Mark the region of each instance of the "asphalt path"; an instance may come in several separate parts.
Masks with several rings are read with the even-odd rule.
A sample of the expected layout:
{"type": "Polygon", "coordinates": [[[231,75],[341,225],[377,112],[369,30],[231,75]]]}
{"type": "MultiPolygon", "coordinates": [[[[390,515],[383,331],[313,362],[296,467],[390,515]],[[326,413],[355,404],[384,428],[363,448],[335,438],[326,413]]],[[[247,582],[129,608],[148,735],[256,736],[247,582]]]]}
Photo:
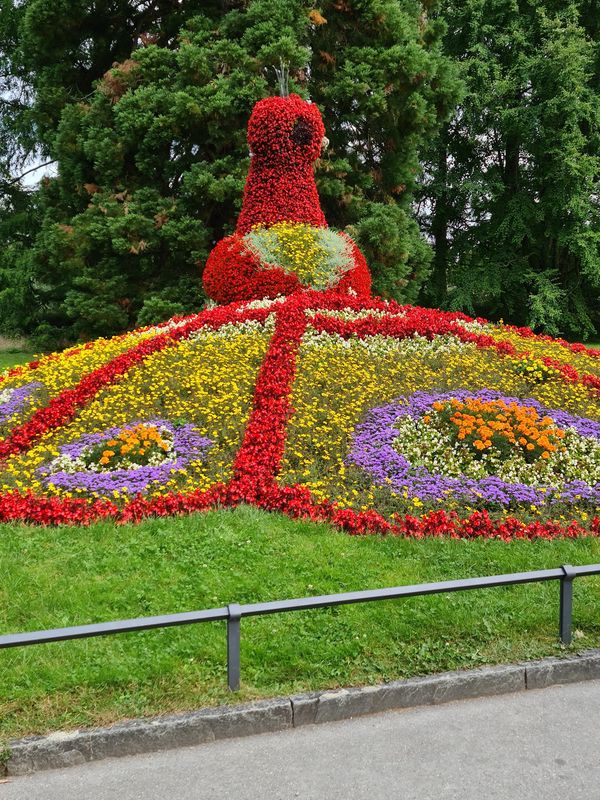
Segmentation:
{"type": "Polygon", "coordinates": [[[0,782],[0,800],[297,800],[454,800],[537,800],[548,798],[600,800],[600,680],[376,715],[343,722],[303,727],[289,731],[211,743],[183,749],[103,761],[65,769],[44,772],[0,782]]]}

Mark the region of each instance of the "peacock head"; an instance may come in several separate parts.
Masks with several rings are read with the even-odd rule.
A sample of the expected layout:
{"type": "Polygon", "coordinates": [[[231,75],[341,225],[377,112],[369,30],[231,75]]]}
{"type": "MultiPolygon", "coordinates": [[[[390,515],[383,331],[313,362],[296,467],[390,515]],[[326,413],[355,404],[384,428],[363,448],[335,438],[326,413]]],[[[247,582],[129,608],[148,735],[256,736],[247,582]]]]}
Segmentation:
{"type": "Polygon", "coordinates": [[[321,115],[317,106],[295,94],[284,97],[272,96],[259,101],[255,105],[248,124],[248,141],[253,158],[263,164],[284,162],[299,164],[311,164],[317,159],[326,140],[324,127],[321,115]]]}

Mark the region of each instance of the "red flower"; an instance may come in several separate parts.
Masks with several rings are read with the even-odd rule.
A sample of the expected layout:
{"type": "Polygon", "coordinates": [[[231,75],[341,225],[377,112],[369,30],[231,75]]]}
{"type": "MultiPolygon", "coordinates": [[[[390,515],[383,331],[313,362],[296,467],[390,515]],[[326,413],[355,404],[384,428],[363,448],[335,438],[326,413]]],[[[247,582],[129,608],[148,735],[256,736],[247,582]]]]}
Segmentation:
{"type": "Polygon", "coordinates": [[[313,163],[319,155],[325,131],[320,112],[316,105],[303,100],[293,93],[288,98],[270,97],[258,102],[254,108],[248,124],[248,141],[252,156],[250,168],[244,192],[242,209],[238,221],[236,232],[242,236],[257,225],[269,226],[282,221],[302,222],[325,228],[327,224],[321,209],[313,173],[313,163]]]}
{"type": "MultiPolygon", "coordinates": [[[[254,108],[248,124],[248,139],[252,157],[235,234],[220,241],[210,254],[203,271],[203,285],[208,296],[220,303],[288,295],[305,288],[295,275],[263,264],[245,248],[243,236],[257,226],[269,227],[280,222],[302,223],[322,228],[327,225],[319,200],[313,173],[313,163],[319,155],[325,130],[318,107],[293,94],[287,98],[271,97],[258,102],[254,108]]],[[[346,291],[351,289],[360,295],[369,296],[371,288],[371,278],[366,262],[356,245],[352,241],[353,268],[342,275],[337,288],[346,291]]]]}

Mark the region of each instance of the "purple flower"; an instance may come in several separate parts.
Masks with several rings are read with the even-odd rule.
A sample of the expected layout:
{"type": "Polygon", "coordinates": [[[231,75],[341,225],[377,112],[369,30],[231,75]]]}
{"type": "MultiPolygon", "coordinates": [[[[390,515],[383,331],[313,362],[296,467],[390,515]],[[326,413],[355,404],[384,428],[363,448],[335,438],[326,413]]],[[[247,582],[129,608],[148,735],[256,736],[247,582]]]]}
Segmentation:
{"type": "Polygon", "coordinates": [[[600,423],[593,420],[575,416],[563,411],[547,409],[535,400],[509,397],[492,390],[476,391],[457,390],[443,393],[418,392],[377,407],[368,412],[364,421],[357,426],[347,461],[364,469],[378,486],[386,486],[396,493],[408,491],[409,495],[424,500],[439,502],[452,497],[476,503],[482,500],[499,505],[508,505],[512,503],[541,505],[556,502],[600,502],[600,482],[593,485],[580,481],[570,481],[561,486],[531,486],[520,483],[508,483],[493,474],[481,479],[447,477],[433,473],[421,466],[414,466],[393,446],[399,434],[395,423],[405,415],[417,420],[430,410],[433,403],[454,398],[461,400],[471,397],[488,401],[501,399],[507,402],[532,407],[542,416],[549,416],[562,428],[573,428],[581,436],[600,440],[600,423]]]}
{"type": "MultiPolygon", "coordinates": [[[[174,461],[170,459],[156,466],[151,465],[127,469],[123,468],[99,472],[87,469],[83,469],[73,473],[59,469],[53,472],[53,463],[39,468],[38,472],[46,485],[50,483],[68,491],[84,489],[103,496],[111,495],[114,490],[125,491],[133,495],[146,492],[152,483],[164,484],[170,479],[173,470],[182,470],[193,460],[203,459],[213,442],[206,437],[202,437],[192,423],[177,427],[167,420],[155,419],[144,423],[168,430],[173,438],[174,461]]],[[[75,460],[89,447],[118,436],[123,430],[134,428],[138,421],[131,424],[106,430],[100,433],[86,434],[82,436],[75,442],[60,447],[60,455],[75,460]]]]}
{"type": "Polygon", "coordinates": [[[8,397],[2,402],[0,402],[0,424],[4,424],[13,416],[24,409],[28,403],[33,401],[33,396],[38,389],[42,387],[42,383],[33,381],[13,389],[9,388],[3,390],[0,383],[0,398],[8,393],[8,397]]]}

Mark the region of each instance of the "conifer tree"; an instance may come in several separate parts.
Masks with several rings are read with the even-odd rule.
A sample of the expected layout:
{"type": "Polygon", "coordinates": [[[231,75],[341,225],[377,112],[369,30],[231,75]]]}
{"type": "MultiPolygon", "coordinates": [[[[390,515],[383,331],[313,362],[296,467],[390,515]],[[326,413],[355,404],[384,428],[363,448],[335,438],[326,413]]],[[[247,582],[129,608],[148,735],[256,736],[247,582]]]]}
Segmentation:
{"type": "MultiPolygon", "coordinates": [[[[64,95],[57,99],[58,122],[48,119],[47,149],[59,162],[58,178],[47,181],[41,192],[42,226],[21,273],[27,275],[36,317],[28,329],[43,345],[104,334],[198,308],[202,302],[200,268],[215,241],[233,229],[249,161],[244,128],[255,101],[277,90],[273,69],[283,59],[290,63],[291,89],[320,104],[331,144],[317,168],[317,182],[329,224],[353,233],[370,260],[377,291],[412,301],[429,271],[430,249],[419,233],[410,208],[419,167],[418,152],[453,106],[459,88],[453,67],[440,51],[441,22],[427,16],[436,3],[411,0],[329,0],[317,9],[296,0],[251,0],[247,2],[205,3],[175,38],[172,24],[161,38],[139,40],[140,25],[133,49],[121,46],[119,62],[95,82],[75,84],[71,47],[57,47],[44,67],[44,90],[37,89],[36,114],[52,104],[51,74],[58,75],[57,86],[78,86],[72,102],[64,95]]],[[[0,309],[16,299],[18,286],[3,284],[0,276],[0,309]]],[[[116,46],[93,49],[114,57],[116,46]]],[[[104,41],[115,40],[104,31],[104,41]]]]}
{"type": "Polygon", "coordinates": [[[588,4],[572,0],[489,0],[469,0],[449,4],[446,13],[449,25],[445,41],[446,52],[460,62],[467,87],[467,95],[428,153],[422,194],[422,222],[434,241],[434,275],[425,297],[429,302],[530,326],[583,339],[600,329],[600,103],[600,54],[596,33],[597,17],[589,14],[588,4]]]}
{"type": "Polygon", "coordinates": [[[456,68],[441,52],[441,36],[445,28],[438,14],[430,18],[438,4],[433,2],[398,2],[394,0],[364,0],[360,2],[330,0],[321,7],[328,24],[317,25],[310,43],[313,52],[310,87],[311,95],[323,110],[327,133],[331,141],[330,161],[323,164],[320,185],[327,219],[339,227],[351,226],[365,253],[374,278],[374,289],[379,293],[413,303],[430,271],[431,250],[421,235],[412,210],[415,185],[420,172],[419,153],[453,109],[462,91],[456,68]]]}

